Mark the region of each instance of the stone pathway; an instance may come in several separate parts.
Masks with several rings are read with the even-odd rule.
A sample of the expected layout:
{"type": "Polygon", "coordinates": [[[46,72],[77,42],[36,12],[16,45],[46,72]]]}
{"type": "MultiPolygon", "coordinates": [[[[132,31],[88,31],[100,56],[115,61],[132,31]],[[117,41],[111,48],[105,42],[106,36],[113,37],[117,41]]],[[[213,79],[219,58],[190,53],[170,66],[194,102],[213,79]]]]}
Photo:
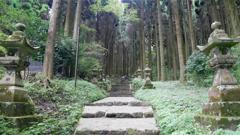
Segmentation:
{"type": "Polygon", "coordinates": [[[129,90],[129,86],[123,80],[120,85],[112,86],[112,90],[110,94],[111,97],[106,98],[92,103],[85,106],[82,116],[76,129],[74,134],[77,135],[159,135],[160,133],[159,129],[156,127],[156,123],[153,114],[154,114],[152,108],[149,103],[138,100],[132,97],[131,98],[132,94],[129,90]]]}

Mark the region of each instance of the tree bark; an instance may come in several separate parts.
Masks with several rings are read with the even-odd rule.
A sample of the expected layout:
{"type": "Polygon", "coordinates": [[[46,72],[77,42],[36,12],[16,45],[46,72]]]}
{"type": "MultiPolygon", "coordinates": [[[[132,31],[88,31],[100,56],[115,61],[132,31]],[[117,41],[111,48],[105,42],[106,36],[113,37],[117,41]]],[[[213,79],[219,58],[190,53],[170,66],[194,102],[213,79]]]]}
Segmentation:
{"type": "Polygon", "coordinates": [[[164,50],[163,40],[162,29],[162,19],[161,21],[162,16],[161,13],[162,15],[161,11],[160,2],[161,1],[157,0],[158,17],[158,21],[159,27],[158,27],[159,29],[159,34],[160,46],[160,50],[161,66],[161,81],[166,81],[166,72],[165,65],[164,50]]]}
{"type": "Polygon", "coordinates": [[[172,7],[171,0],[168,0],[169,4],[168,6],[169,18],[169,25],[170,31],[169,38],[171,39],[170,41],[172,53],[172,57],[173,69],[173,80],[177,80],[177,68],[176,57],[176,53],[174,41],[175,39],[173,35],[173,27],[172,12],[172,7]]]}
{"type": "Polygon", "coordinates": [[[52,79],[53,77],[53,70],[54,52],[55,42],[57,27],[57,19],[60,9],[59,7],[61,3],[61,0],[53,0],[52,11],[50,19],[50,24],[49,26],[47,39],[46,43],[44,56],[43,71],[42,71],[44,76],[49,78],[52,79]]]}
{"type": "Polygon", "coordinates": [[[184,61],[183,49],[182,44],[182,40],[181,31],[179,18],[178,9],[178,5],[177,1],[179,0],[173,0],[174,10],[175,19],[176,23],[176,31],[177,35],[178,49],[179,57],[180,73],[180,83],[185,83],[186,81],[184,67],[185,66],[184,61]]]}
{"type": "Polygon", "coordinates": [[[218,16],[216,5],[216,4],[215,0],[211,0],[211,7],[212,13],[213,23],[215,21],[219,21],[218,16]]]}
{"type": "Polygon", "coordinates": [[[140,38],[140,61],[139,59],[140,63],[140,67],[142,71],[142,78],[145,78],[145,75],[144,70],[146,65],[146,61],[145,48],[145,42],[144,27],[144,0],[140,0],[140,20],[141,18],[140,25],[140,31],[139,29],[140,35],[139,34],[140,38]]]}
{"type": "Polygon", "coordinates": [[[184,7],[184,0],[181,0],[182,9],[183,15],[183,19],[182,17],[183,22],[184,36],[185,42],[184,40],[185,46],[185,59],[186,61],[184,62],[187,62],[189,55],[189,51],[188,40],[187,31],[187,27],[185,17],[186,17],[184,7]]]}
{"type": "Polygon", "coordinates": [[[192,54],[196,49],[196,45],[195,32],[193,26],[192,16],[192,12],[190,6],[190,0],[187,0],[188,13],[189,21],[189,28],[190,32],[191,46],[192,54]]]}
{"type": "Polygon", "coordinates": [[[158,35],[158,30],[157,19],[157,15],[156,14],[154,15],[155,19],[155,38],[156,50],[157,64],[157,81],[160,81],[160,63],[159,52],[159,48],[158,41],[159,43],[158,38],[159,38],[158,35]]]}
{"type": "Polygon", "coordinates": [[[71,35],[70,30],[71,25],[70,27],[71,24],[72,12],[73,7],[72,9],[73,5],[73,0],[68,0],[68,3],[66,16],[65,25],[64,32],[64,36],[70,36],[71,35]]]}
{"type": "Polygon", "coordinates": [[[224,0],[224,4],[225,8],[226,16],[228,20],[228,24],[230,27],[230,32],[231,36],[235,36],[236,37],[240,36],[240,21],[238,12],[236,2],[235,0],[224,0]]]}
{"type": "MultiPolygon", "coordinates": [[[[151,24],[148,24],[148,62],[149,68],[152,69],[152,57],[151,44],[151,24]]],[[[151,69],[150,77],[151,81],[152,79],[152,70],[151,69]]]]}
{"type": "Polygon", "coordinates": [[[78,0],[77,3],[77,7],[76,12],[74,28],[73,35],[74,38],[77,38],[78,34],[78,26],[79,28],[81,24],[81,20],[82,6],[82,0],[78,0]]]}
{"type": "Polygon", "coordinates": [[[224,17],[225,19],[224,15],[222,3],[223,2],[219,0],[218,2],[219,10],[220,15],[219,13],[220,16],[220,19],[222,24],[222,28],[226,31],[226,25],[225,21],[224,17]]]}

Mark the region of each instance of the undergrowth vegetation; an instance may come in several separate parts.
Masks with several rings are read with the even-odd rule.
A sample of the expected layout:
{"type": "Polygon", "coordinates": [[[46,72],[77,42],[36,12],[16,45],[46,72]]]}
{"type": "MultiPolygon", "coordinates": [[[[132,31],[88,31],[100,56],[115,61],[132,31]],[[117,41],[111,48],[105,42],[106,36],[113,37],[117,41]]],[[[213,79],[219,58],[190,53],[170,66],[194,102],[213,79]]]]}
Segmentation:
{"type": "Polygon", "coordinates": [[[236,132],[225,130],[219,130],[212,133],[209,128],[204,128],[197,124],[194,119],[194,115],[201,114],[201,103],[208,102],[208,97],[207,92],[208,88],[193,86],[187,86],[179,85],[177,81],[170,81],[168,82],[152,82],[157,89],[151,90],[150,89],[144,90],[140,89],[135,93],[135,97],[142,100],[149,102],[155,110],[156,113],[155,116],[157,123],[161,130],[161,134],[166,135],[184,135],[189,134],[194,135],[192,134],[198,135],[202,134],[203,135],[211,134],[218,135],[240,135],[240,128],[236,132]]]}
{"type": "Polygon", "coordinates": [[[37,107],[36,114],[43,114],[44,118],[42,123],[36,123],[20,132],[17,132],[17,130],[10,130],[12,125],[5,120],[3,121],[0,120],[0,127],[5,126],[5,128],[0,128],[0,134],[5,133],[15,135],[15,134],[24,135],[36,135],[43,134],[64,135],[68,135],[73,134],[76,125],[82,113],[84,105],[86,104],[106,97],[107,94],[105,90],[100,89],[96,86],[88,82],[77,80],[77,89],[74,89],[74,81],[54,80],[48,81],[47,89],[44,85],[41,78],[37,78],[33,83],[25,82],[25,87],[29,90],[29,95],[37,107]]]}
{"type": "Polygon", "coordinates": [[[138,90],[144,85],[144,81],[141,79],[135,78],[132,82],[132,87],[134,91],[138,90]]]}

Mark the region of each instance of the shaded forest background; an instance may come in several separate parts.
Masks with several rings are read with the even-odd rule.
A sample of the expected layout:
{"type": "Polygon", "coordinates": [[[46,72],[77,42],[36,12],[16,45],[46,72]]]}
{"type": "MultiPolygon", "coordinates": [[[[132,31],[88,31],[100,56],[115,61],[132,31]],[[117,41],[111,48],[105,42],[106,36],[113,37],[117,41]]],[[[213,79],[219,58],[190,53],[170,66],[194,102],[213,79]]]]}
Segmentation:
{"type": "MultiPolygon", "coordinates": [[[[138,68],[144,70],[147,63],[152,70],[152,80],[176,80],[180,79],[182,83],[186,81],[186,72],[190,76],[208,73],[206,65],[202,63],[199,65],[197,61],[203,61],[207,59],[206,55],[201,55],[202,60],[195,60],[197,53],[193,57],[191,61],[186,65],[189,58],[197,48],[195,46],[206,44],[211,31],[211,22],[218,21],[222,23],[222,27],[230,37],[236,37],[240,36],[240,25],[239,20],[240,6],[240,2],[236,0],[223,1],[219,0],[212,0],[208,1],[200,0],[126,0],[119,1],[115,0],[23,0],[1,0],[0,6],[1,10],[0,39],[5,40],[15,28],[15,24],[21,22],[27,26],[26,33],[34,46],[39,46],[42,48],[35,54],[28,57],[34,60],[44,62],[45,60],[44,68],[48,69],[46,63],[54,63],[49,70],[50,74],[44,74],[52,79],[53,74],[59,73],[66,77],[73,77],[74,75],[77,27],[80,27],[80,46],[79,57],[78,76],[89,81],[92,77],[92,68],[96,65],[104,71],[104,76],[108,76],[112,77],[125,75],[132,76],[138,68]],[[48,31],[51,27],[51,22],[55,22],[56,33],[54,39],[53,51],[46,55],[45,49],[49,39],[47,39],[48,31]],[[45,52],[45,58],[53,57],[53,61],[47,62],[43,57],[45,52]],[[57,21],[51,21],[50,12],[52,16],[57,21]],[[55,1],[57,6],[53,7],[55,1]]],[[[238,48],[236,48],[234,52],[238,52],[238,48]]],[[[142,78],[144,78],[144,72],[142,72],[142,78]]],[[[3,54],[5,49],[2,49],[3,54]]]]}

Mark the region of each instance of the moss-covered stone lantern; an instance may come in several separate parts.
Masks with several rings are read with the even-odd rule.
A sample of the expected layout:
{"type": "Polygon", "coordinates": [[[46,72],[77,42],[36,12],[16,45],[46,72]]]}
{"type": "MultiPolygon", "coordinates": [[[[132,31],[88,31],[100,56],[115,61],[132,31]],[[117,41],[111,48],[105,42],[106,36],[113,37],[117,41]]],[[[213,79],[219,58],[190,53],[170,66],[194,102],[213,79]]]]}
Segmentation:
{"type": "Polygon", "coordinates": [[[208,40],[208,44],[204,46],[197,46],[202,51],[211,52],[211,59],[207,63],[212,69],[217,70],[216,76],[213,82],[213,86],[208,90],[209,102],[202,104],[202,115],[197,115],[193,118],[195,118],[196,122],[200,123],[200,125],[205,126],[209,126],[210,124],[212,130],[214,131],[221,128],[222,129],[236,130],[240,122],[240,86],[234,77],[231,73],[229,69],[235,64],[238,58],[237,56],[232,56],[231,47],[236,45],[236,44],[240,43],[240,37],[233,39],[229,38],[225,31],[220,29],[222,23],[218,22],[214,22],[211,26],[214,31],[211,34],[208,40]]]}
{"type": "Polygon", "coordinates": [[[5,57],[0,57],[0,63],[7,69],[3,77],[0,81],[0,115],[5,115],[8,119],[13,119],[17,126],[21,128],[27,126],[29,126],[30,122],[37,121],[41,121],[43,116],[33,116],[34,112],[34,105],[29,103],[28,102],[28,90],[24,88],[24,84],[20,72],[29,66],[30,64],[26,59],[27,55],[34,52],[39,48],[32,47],[29,42],[24,32],[25,28],[26,28],[24,24],[18,23],[16,27],[18,31],[14,31],[12,35],[8,37],[7,41],[0,41],[0,46],[6,47],[6,52],[5,57]]]}
{"type": "Polygon", "coordinates": [[[93,76],[92,83],[97,85],[98,83],[98,78],[97,80],[98,74],[98,69],[96,65],[92,70],[93,72],[93,76]]]}
{"type": "Polygon", "coordinates": [[[138,67],[138,70],[136,72],[138,76],[138,79],[142,79],[141,76],[142,69],[141,71],[140,67],[138,67]]]}
{"type": "Polygon", "coordinates": [[[148,66],[148,65],[147,63],[145,70],[144,71],[146,75],[146,78],[145,83],[143,89],[154,89],[152,82],[151,84],[150,75],[151,70],[148,66]]]}

